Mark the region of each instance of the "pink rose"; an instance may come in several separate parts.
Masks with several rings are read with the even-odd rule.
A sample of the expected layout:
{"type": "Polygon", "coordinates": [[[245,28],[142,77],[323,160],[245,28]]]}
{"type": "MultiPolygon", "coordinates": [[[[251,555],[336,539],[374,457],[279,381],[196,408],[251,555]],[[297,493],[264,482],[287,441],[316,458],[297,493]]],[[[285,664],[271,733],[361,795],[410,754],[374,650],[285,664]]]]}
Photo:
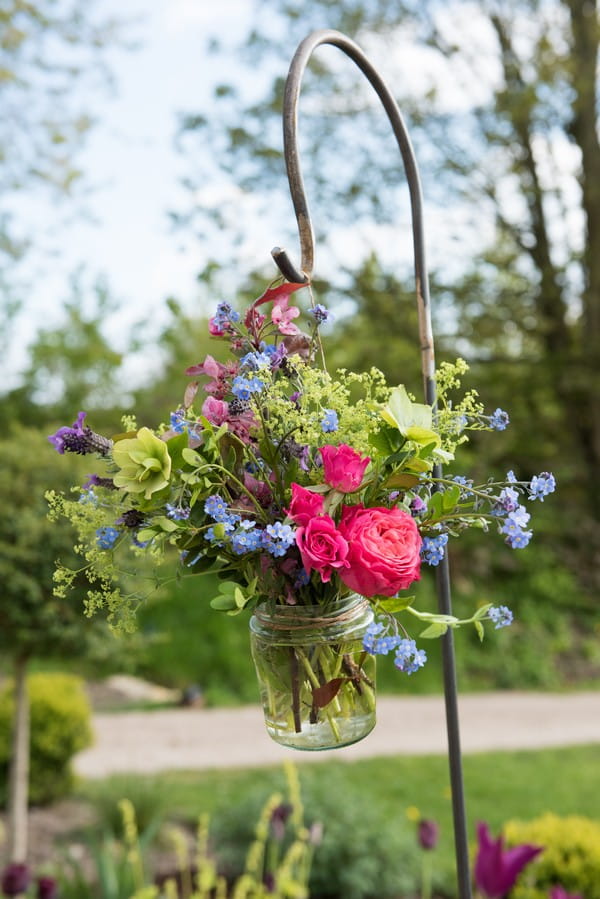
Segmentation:
{"type": "Polygon", "coordinates": [[[298,528],[296,532],[296,543],[299,549],[306,572],[316,569],[324,583],[329,581],[334,570],[344,569],[348,566],[347,557],[349,548],[348,543],[341,535],[331,517],[327,515],[320,515],[310,519],[305,525],[298,528]]]}
{"type": "Polygon", "coordinates": [[[217,399],[212,396],[208,396],[205,400],[202,406],[202,415],[212,424],[218,427],[227,420],[229,409],[227,402],[217,399]]]}
{"type": "Polygon", "coordinates": [[[363,596],[370,597],[378,595],[393,596],[420,578],[420,553],[422,541],[413,518],[403,510],[382,507],[366,508],[362,504],[343,508],[339,531],[349,544],[348,567],[340,572],[340,578],[348,587],[363,596]]]}
{"type": "Polygon", "coordinates": [[[320,452],[323,463],[324,479],[329,486],[343,493],[349,493],[358,490],[363,480],[365,470],[370,461],[370,457],[363,457],[351,447],[345,444],[337,446],[329,445],[320,448],[320,452]]]}
{"type": "Polygon", "coordinates": [[[292,499],[290,503],[289,508],[285,510],[288,516],[293,519],[295,523],[301,526],[305,526],[311,518],[322,514],[323,510],[324,500],[322,496],[310,491],[295,483],[292,483],[292,499]]]}

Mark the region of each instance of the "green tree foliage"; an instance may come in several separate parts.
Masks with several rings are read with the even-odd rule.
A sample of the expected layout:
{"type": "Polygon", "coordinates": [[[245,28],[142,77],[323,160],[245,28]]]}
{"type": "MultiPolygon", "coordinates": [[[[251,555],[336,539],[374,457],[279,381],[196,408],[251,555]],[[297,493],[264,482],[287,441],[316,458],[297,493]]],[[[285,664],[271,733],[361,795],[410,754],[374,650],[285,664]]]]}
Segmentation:
{"type": "Polygon", "coordinates": [[[77,557],[73,557],[73,534],[68,527],[49,522],[44,494],[49,485],[67,490],[72,478],[72,468],[62,465],[60,457],[51,451],[45,435],[32,429],[17,429],[1,440],[0,499],[4,512],[0,521],[0,656],[11,665],[15,680],[15,700],[9,792],[9,814],[10,856],[13,861],[23,861],[27,851],[26,822],[29,746],[29,709],[25,678],[28,664],[32,657],[82,657],[89,649],[94,635],[98,638],[100,625],[83,617],[83,591],[78,602],[67,603],[53,597],[53,575],[56,558],[69,559],[77,567],[77,557]]]}
{"type": "MultiPolygon", "coordinates": [[[[281,231],[296,253],[295,228],[287,205],[280,124],[283,77],[295,45],[314,27],[335,27],[357,40],[390,83],[407,118],[422,173],[434,244],[437,349],[465,355],[475,364],[477,381],[491,398],[510,409],[515,425],[504,446],[529,474],[541,465],[554,468],[561,482],[565,514],[560,537],[566,556],[588,585],[596,584],[600,546],[600,263],[597,248],[600,223],[600,152],[597,105],[598,3],[575,0],[486,0],[475,7],[468,2],[358,0],[344,5],[322,0],[264,0],[254,4],[255,25],[243,48],[236,48],[236,57],[259,71],[278,74],[251,92],[241,78],[217,88],[220,116],[192,113],[182,121],[182,148],[212,147],[212,161],[190,166],[191,185],[217,165],[241,188],[240,209],[245,195],[258,196],[274,222],[286,222],[281,231]],[[575,523],[585,542],[572,538],[575,523]]],[[[382,228],[367,230],[369,220],[381,226],[393,216],[401,231],[407,219],[403,180],[388,124],[364,78],[335,47],[318,49],[304,83],[300,111],[303,169],[317,229],[323,228],[317,258],[328,277],[336,270],[332,247],[344,242],[341,220],[363,239],[352,288],[372,361],[392,355],[388,313],[384,307],[370,314],[357,280],[382,228]]],[[[204,211],[191,204],[186,220],[198,227],[204,211]]],[[[400,279],[409,273],[401,241],[398,250],[400,279]]],[[[216,210],[217,226],[227,211],[225,202],[216,210]]],[[[399,313],[395,334],[403,334],[404,320],[399,313]]]]}

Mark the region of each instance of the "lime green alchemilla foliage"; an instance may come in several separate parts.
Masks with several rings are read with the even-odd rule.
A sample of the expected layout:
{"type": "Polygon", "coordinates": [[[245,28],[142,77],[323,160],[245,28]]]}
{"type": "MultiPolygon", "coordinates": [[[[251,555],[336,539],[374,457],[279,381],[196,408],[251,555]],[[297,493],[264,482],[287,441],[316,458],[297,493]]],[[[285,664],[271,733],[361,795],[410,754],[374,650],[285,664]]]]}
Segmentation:
{"type": "MultiPolygon", "coordinates": [[[[53,518],[68,517],[80,533],[76,548],[92,586],[88,596],[88,613],[104,607],[114,625],[133,628],[136,605],[147,591],[142,579],[135,579],[136,597],[122,594],[117,583],[119,570],[135,571],[136,556],[152,557],[157,567],[172,547],[178,552],[181,576],[214,572],[223,580],[212,606],[233,615],[260,602],[325,605],[351,593],[360,593],[383,616],[364,643],[367,652],[397,651],[396,666],[412,674],[426,659],[391,615],[401,611],[424,622],[423,637],[437,637],[461,623],[456,618],[418,611],[406,591],[420,576],[421,565],[438,565],[448,541],[470,528],[497,531],[515,549],[530,542],[529,513],[519,498],[541,499],[554,490],[554,479],[548,471],[525,483],[509,472],[505,480],[476,485],[461,472],[442,477],[439,462],[455,465],[458,450],[472,430],[505,430],[509,416],[500,409],[487,415],[473,391],[460,396],[460,381],[468,368],[462,360],[441,366],[437,376],[439,403],[437,410],[415,400],[402,385],[389,386],[380,370],[328,372],[319,330],[330,312],[311,298],[304,331],[298,325],[301,308],[289,305],[290,295],[304,285],[277,282],[240,314],[223,301],[209,324],[210,335],[230,347],[224,363],[210,356],[185,372],[194,379],[167,423],[136,431],[133,421],[124,425],[132,431],[110,440],[97,434],[85,423],[85,413],[49,437],[58,452],[99,455],[103,467],[69,498],[55,492],[49,494],[53,518]]],[[[484,605],[469,619],[481,637],[485,619],[497,627],[511,622],[510,610],[484,605]]],[[[59,565],[56,590],[63,596],[74,580],[75,570],[59,565]]]]}
{"type": "Polygon", "coordinates": [[[600,822],[576,815],[561,817],[550,812],[530,821],[513,820],[506,823],[503,829],[509,846],[525,842],[531,842],[544,847],[543,851],[530,865],[510,895],[516,899],[546,899],[552,886],[561,885],[567,893],[573,895],[578,894],[588,899],[600,899],[600,822]]]}
{"type": "Polygon", "coordinates": [[[171,472],[171,460],[166,443],[158,437],[149,429],[144,427],[139,430],[136,437],[123,439],[115,443],[113,450],[113,461],[119,470],[114,478],[114,485],[123,489],[129,493],[143,493],[145,499],[149,500],[153,494],[168,486],[171,472]]]}

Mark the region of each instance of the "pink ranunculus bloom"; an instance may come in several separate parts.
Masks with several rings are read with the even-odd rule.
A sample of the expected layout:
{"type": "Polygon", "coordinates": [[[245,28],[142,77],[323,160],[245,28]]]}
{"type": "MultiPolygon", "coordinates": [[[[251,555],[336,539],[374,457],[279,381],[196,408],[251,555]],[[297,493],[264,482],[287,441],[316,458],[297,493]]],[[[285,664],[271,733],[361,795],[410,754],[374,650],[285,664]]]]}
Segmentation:
{"type": "Polygon", "coordinates": [[[226,421],[228,417],[229,409],[228,403],[209,395],[205,400],[202,406],[202,413],[207,420],[212,424],[218,427],[226,421]]]}
{"type": "Polygon", "coordinates": [[[420,553],[422,540],[413,518],[403,510],[380,507],[366,508],[360,505],[343,507],[339,530],[350,546],[347,560],[350,565],[340,572],[340,579],[351,589],[365,597],[381,596],[393,596],[420,578],[420,553]]]}
{"type": "Polygon", "coordinates": [[[525,844],[504,850],[502,834],[495,840],[491,837],[488,826],[483,822],[478,822],[477,829],[478,849],[474,869],[475,884],[487,899],[501,899],[513,888],[520,873],[543,849],[537,846],[525,844]]]}
{"type": "Polygon", "coordinates": [[[341,444],[338,446],[328,445],[321,447],[320,452],[323,463],[324,480],[331,487],[343,493],[350,493],[360,489],[365,471],[370,461],[370,457],[361,457],[359,453],[351,447],[345,444],[341,444]]]}
{"type": "Polygon", "coordinates": [[[324,499],[321,495],[308,490],[293,482],[291,486],[292,492],[292,498],[288,509],[285,510],[287,515],[299,526],[305,526],[310,519],[323,513],[324,499]]]}
{"type": "Polygon", "coordinates": [[[334,570],[341,571],[347,567],[348,543],[339,532],[333,519],[327,515],[320,515],[310,519],[305,525],[298,528],[296,532],[296,543],[299,549],[306,572],[316,570],[324,583],[329,581],[334,570]]]}

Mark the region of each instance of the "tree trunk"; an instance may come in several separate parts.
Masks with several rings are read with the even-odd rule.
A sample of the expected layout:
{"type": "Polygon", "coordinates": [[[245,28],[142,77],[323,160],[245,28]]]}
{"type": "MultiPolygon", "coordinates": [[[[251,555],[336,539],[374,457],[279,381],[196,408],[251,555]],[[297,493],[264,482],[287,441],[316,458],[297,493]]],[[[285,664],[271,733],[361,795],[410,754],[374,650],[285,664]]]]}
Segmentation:
{"type": "Polygon", "coordinates": [[[10,862],[25,862],[27,855],[29,764],[30,754],[30,713],[26,679],[27,671],[27,657],[21,657],[16,660],[14,668],[15,684],[15,706],[13,722],[12,745],[9,779],[8,814],[8,857],[10,862]]]}

